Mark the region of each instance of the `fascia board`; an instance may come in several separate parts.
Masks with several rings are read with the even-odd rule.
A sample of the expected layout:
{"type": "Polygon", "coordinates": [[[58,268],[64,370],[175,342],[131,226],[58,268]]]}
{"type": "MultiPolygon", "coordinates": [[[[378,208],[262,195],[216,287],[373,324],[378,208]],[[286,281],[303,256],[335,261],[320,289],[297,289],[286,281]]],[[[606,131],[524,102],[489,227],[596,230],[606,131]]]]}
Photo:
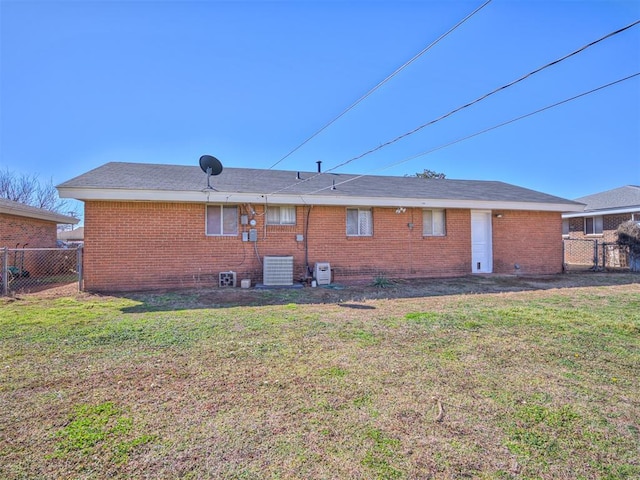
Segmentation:
{"type": "Polygon", "coordinates": [[[579,213],[563,213],[562,218],[592,217],[593,216],[610,215],[619,214],[640,212],[640,206],[631,206],[633,207],[628,207],[613,209],[590,210],[586,211],[586,210],[579,213]]]}
{"type": "Polygon", "coordinates": [[[308,195],[282,194],[268,195],[256,193],[242,193],[222,192],[211,189],[199,191],[179,191],[81,188],[67,187],[58,187],[61,198],[73,198],[82,200],[130,201],[181,202],[238,203],[296,205],[360,206],[375,207],[393,207],[442,208],[506,210],[550,211],[562,212],[583,210],[583,205],[576,204],[504,201],[409,198],[324,195],[308,195]]]}
{"type": "Polygon", "coordinates": [[[13,208],[6,206],[0,206],[0,213],[16,216],[41,220],[52,222],[58,224],[77,224],[79,220],[72,217],[57,214],[53,212],[52,213],[42,212],[44,213],[27,211],[19,208],[13,208]]]}

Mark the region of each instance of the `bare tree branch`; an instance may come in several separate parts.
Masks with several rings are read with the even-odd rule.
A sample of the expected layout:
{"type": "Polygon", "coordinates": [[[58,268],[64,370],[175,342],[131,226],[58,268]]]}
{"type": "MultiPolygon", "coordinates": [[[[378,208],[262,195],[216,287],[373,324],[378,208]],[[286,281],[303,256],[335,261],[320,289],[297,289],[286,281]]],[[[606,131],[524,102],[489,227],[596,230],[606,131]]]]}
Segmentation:
{"type": "Polygon", "coordinates": [[[41,183],[38,178],[37,174],[18,174],[7,169],[0,170],[0,198],[4,198],[9,200],[55,212],[61,212],[66,206],[66,201],[61,201],[51,179],[46,183],[41,183]]]}

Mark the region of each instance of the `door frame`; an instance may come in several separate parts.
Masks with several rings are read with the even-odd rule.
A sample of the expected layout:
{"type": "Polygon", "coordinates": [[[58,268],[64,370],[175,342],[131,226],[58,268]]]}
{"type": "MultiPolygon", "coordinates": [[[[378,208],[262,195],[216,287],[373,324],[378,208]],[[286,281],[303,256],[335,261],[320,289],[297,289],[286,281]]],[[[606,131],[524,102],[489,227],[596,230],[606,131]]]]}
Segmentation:
{"type": "Polygon", "coordinates": [[[471,272],[480,274],[487,273],[493,273],[493,250],[492,245],[493,241],[492,222],[492,210],[478,210],[472,209],[470,211],[471,243],[471,272]],[[481,243],[485,245],[480,263],[478,260],[478,256],[474,254],[475,247],[474,222],[474,214],[477,221],[480,217],[488,234],[487,240],[481,243]],[[481,268],[475,268],[479,264],[481,268]],[[483,261],[485,265],[481,265],[483,261]]]}

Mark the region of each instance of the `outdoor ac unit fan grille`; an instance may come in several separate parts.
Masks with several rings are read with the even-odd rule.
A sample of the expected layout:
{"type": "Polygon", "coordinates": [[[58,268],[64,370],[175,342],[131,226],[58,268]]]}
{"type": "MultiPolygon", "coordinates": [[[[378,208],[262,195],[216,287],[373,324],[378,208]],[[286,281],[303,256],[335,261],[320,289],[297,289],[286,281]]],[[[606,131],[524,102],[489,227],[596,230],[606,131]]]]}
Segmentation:
{"type": "Polygon", "coordinates": [[[330,263],[324,262],[316,262],[314,268],[314,277],[316,280],[318,285],[329,285],[331,282],[331,270],[330,263]]]}
{"type": "Polygon", "coordinates": [[[219,287],[235,287],[236,285],[236,273],[231,271],[227,272],[223,272],[219,273],[219,287]]]}
{"type": "Polygon", "coordinates": [[[293,285],[293,256],[264,256],[263,273],[263,284],[267,286],[284,286],[293,285]]]}

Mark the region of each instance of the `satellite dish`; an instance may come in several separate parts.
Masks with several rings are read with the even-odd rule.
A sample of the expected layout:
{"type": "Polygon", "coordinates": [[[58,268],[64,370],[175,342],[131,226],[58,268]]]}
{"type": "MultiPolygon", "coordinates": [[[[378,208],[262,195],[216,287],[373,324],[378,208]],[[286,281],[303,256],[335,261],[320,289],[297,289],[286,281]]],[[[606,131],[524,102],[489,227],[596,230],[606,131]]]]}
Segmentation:
{"type": "Polygon", "coordinates": [[[212,189],[210,182],[210,178],[213,174],[215,176],[220,174],[223,169],[221,162],[216,158],[210,155],[204,155],[200,157],[199,162],[201,168],[207,175],[207,188],[212,189]]]}

